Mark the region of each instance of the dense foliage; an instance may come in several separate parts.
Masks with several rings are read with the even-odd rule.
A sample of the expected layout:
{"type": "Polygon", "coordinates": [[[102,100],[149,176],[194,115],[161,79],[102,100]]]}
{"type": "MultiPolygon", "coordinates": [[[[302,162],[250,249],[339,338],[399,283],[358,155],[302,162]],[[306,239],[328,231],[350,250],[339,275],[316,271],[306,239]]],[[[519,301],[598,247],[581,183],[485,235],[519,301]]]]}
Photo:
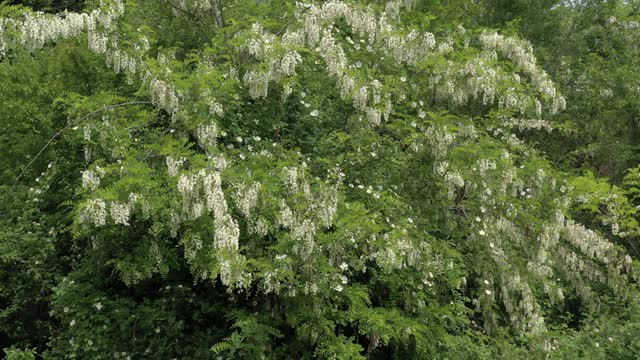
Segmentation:
{"type": "Polygon", "coordinates": [[[635,359],[640,357],[640,213],[640,3],[636,1],[416,0],[299,2],[279,0],[4,0],[0,2],[0,189],[0,343],[7,359],[305,358],[368,359],[497,358],[635,359]]]}

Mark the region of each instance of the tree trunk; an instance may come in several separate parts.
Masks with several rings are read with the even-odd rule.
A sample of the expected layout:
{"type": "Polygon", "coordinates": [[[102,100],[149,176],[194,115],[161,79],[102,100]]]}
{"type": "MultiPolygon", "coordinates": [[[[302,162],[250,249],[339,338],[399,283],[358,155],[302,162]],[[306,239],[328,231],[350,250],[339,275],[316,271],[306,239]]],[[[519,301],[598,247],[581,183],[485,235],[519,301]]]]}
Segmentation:
{"type": "Polygon", "coordinates": [[[221,0],[209,0],[211,1],[212,15],[214,18],[215,23],[218,28],[224,27],[224,20],[222,8],[221,0]]]}

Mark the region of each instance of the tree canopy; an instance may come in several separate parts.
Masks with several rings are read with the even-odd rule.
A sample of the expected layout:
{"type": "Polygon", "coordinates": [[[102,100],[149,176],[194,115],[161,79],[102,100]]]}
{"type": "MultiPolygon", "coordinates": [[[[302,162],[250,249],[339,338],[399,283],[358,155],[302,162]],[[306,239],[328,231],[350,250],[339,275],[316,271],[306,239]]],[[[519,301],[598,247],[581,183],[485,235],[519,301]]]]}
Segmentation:
{"type": "Polygon", "coordinates": [[[494,358],[633,359],[640,357],[640,213],[640,1],[492,0],[337,0],[302,2],[279,0],[6,0],[0,4],[0,174],[0,346],[8,359],[211,359],[411,359],[494,358]]]}

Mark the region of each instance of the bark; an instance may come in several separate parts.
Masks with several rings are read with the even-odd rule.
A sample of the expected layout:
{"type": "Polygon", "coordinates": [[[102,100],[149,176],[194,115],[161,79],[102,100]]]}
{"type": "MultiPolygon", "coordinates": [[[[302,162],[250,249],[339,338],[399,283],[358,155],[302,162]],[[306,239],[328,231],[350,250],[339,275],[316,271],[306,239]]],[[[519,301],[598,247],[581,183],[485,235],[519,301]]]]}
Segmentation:
{"type": "Polygon", "coordinates": [[[212,15],[214,19],[215,23],[218,28],[224,27],[224,20],[221,0],[209,0],[211,1],[212,15]]]}

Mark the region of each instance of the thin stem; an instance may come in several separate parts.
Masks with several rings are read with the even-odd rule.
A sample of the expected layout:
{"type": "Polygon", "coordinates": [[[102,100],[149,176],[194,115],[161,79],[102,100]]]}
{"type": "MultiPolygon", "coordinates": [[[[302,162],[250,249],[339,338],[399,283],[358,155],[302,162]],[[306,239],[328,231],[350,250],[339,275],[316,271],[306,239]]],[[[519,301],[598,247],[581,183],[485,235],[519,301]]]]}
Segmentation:
{"type": "MultiPolygon", "coordinates": [[[[30,167],[53,141],[64,132],[68,130],[73,123],[68,124],[53,135],[30,162],[25,166],[21,172],[16,178],[14,184],[18,182],[18,181],[30,167]]],[[[112,109],[120,107],[132,105],[147,104],[151,104],[151,101],[132,101],[134,102],[129,102],[117,104],[106,106],[100,109],[92,111],[76,121],[81,122],[89,117],[101,112],[112,109]]]]}

